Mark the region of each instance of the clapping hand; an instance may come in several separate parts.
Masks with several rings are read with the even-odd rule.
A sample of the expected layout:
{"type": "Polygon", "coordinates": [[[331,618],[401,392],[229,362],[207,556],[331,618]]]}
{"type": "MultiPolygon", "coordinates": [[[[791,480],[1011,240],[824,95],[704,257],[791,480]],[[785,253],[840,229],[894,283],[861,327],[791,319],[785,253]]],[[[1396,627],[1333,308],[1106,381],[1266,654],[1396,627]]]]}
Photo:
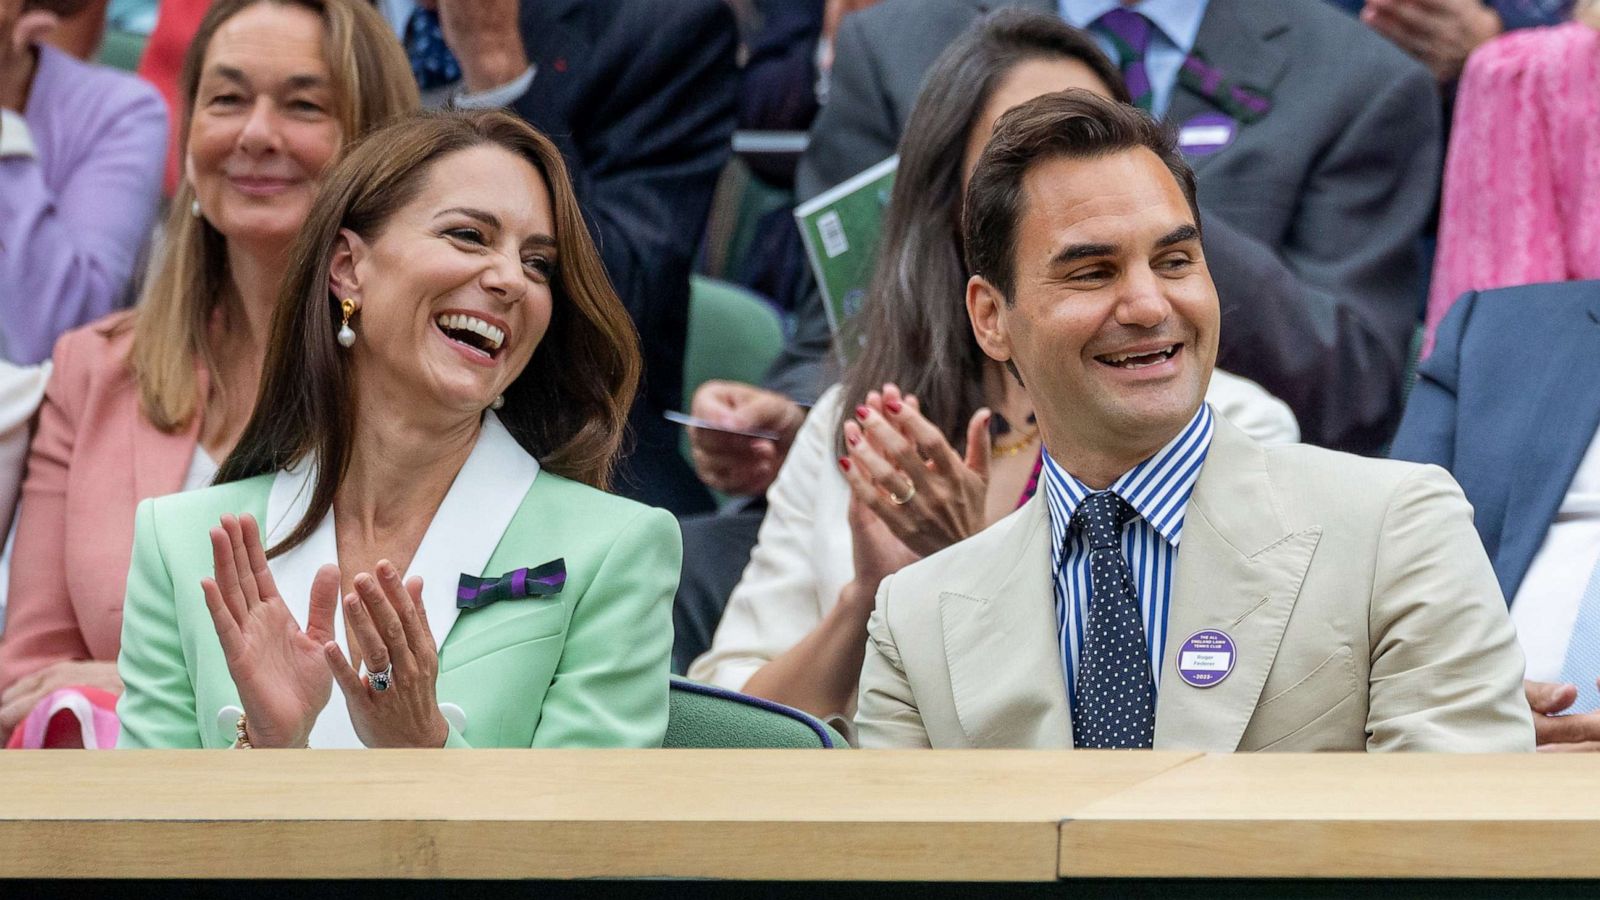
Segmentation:
{"type": "Polygon", "coordinates": [[[989,410],[980,408],[968,422],[965,457],[956,452],[938,428],[922,415],[915,396],[903,396],[896,386],[888,383],[881,392],[870,392],[865,403],[856,409],[856,421],[844,424],[848,467],[842,465],[854,499],[876,515],[893,535],[919,557],[929,555],[972,535],[984,528],[990,457],[989,410]]]}
{"type": "Polygon", "coordinates": [[[337,643],[330,640],[323,647],[326,661],[345,696],[355,733],[367,747],[444,747],[448,737],[448,725],[436,704],[437,650],[422,601],[423,580],[415,577],[402,584],[400,574],[389,560],[381,560],[375,574],[361,573],[354,580],[355,592],[345,596],[345,625],[363,652],[369,674],[364,677],[354,669],[337,643]]]}
{"type": "Polygon", "coordinates": [[[323,645],[333,639],[333,616],[338,600],[340,578],[337,566],[325,565],[317,572],[312,585],[308,621],[303,631],[285,604],[269,570],[256,521],[249,515],[238,518],[227,514],[210,533],[216,578],[202,579],[201,586],[232,677],[247,717],[249,741],[256,747],[303,747],[332,690],[323,645]]]}

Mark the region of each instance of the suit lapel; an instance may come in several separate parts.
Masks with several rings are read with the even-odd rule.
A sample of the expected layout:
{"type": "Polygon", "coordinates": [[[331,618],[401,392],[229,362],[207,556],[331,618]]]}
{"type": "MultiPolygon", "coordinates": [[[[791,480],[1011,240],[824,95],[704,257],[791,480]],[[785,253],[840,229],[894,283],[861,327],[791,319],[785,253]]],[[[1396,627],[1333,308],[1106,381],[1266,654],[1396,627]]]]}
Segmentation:
{"type": "MultiPolygon", "coordinates": [[[[1286,38],[1291,25],[1282,8],[1282,0],[1213,0],[1206,8],[1194,49],[1235,84],[1256,89],[1270,97],[1282,76],[1288,59],[1289,42],[1286,38]]],[[[1179,126],[1198,114],[1221,112],[1216,106],[1179,83],[1174,88],[1165,120],[1179,126]]],[[[1198,171],[1221,153],[1194,158],[1191,162],[1198,171]]]]}
{"type": "Polygon", "coordinates": [[[1281,524],[1262,449],[1219,416],[1213,441],[1186,514],[1170,611],[1170,620],[1156,715],[1155,748],[1227,752],[1235,750],[1253,714],[1321,534],[1320,526],[1289,531],[1281,524]],[[1178,674],[1178,657],[1185,639],[1203,629],[1221,630],[1231,638],[1236,652],[1232,673],[1216,685],[1205,689],[1189,686],[1178,674]]]}
{"type": "Polygon", "coordinates": [[[577,19],[584,10],[582,0],[551,0],[549,3],[521,3],[521,27],[529,60],[536,66],[535,85],[518,104],[526,119],[535,122],[568,122],[574,112],[571,94],[579,86],[589,84],[588,73],[594,63],[594,48],[578,25],[577,19]]]}
{"type": "Polygon", "coordinates": [[[1056,638],[1058,633],[1050,571],[1050,529],[1042,489],[1010,523],[994,526],[1008,531],[992,535],[991,545],[1014,549],[985,570],[1006,573],[995,586],[965,584],[939,595],[939,612],[955,710],[970,747],[1071,748],[1072,732],[1062,662],[1056,638]]]}
{"type": "Polygon", "coordinates": [[[1003,8],[1020,8],[1039,12],[1055,14],[1059,14],[1059,6],[1057,0],[970,0],[980,13],[986,13],[1003,8]]]}
{"type": "Polygon", "coordinates": [[[1529,397],[1542,397],[1529,421],[1528,439],[1522,442],[1525,455],[1519,464],[1507,500],[1507,520],[1502,529],[1502,543],[1496,561],[1508,604],[1544,538],[1582,459],[1600,427],[1600,404],[1595,395],[1595,386],[1600,384],[1600,296],[1574,307],[1569,315],[1562,315],[1562,326],[1548,329],[1543,336],[1554,344],[1549,359],[1560,360],[1560,365],[1548,367],[1530,388],[1529,397]]]}
{"type": "MultiPolygon", "coordinates": [[[[458,474],[417,550],[407,574],[424,578],[424,603],[433,632],[440,645],[441,667],[449,658],[447,652],[458,630],[454,625],[459,621],[456,596],[460,575],[499,576],[504,570],[490,571],[490,561],[536,480],[540,468],[538,462],[527,454],[493,413],[487,413],[477,445],[458,474]]],[[[527,559],[505,568],[541,565],[546,559],[527,559]]]]}

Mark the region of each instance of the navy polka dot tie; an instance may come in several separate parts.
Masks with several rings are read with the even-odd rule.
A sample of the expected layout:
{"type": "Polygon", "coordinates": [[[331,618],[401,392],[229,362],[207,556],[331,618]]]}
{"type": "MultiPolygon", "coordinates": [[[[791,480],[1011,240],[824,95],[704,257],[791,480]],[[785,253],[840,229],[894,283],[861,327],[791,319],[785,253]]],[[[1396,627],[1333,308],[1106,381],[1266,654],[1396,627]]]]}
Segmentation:
{"type": "Polygon", "coordinates": [[[1127,502],[1108,490],[1088,496],[1074,513],[1071,527],[1083,535],[1090,552],[1091,588],[1085,633],[1080,646],[1072,713],[1075,748],[1149,749],[1153,743],[1155,703],[1141,609],[1130,570],[1121,548],[1122,527],[1137,514],[1127,502]]]}
{"type": "Polygon", "coordinates": [[[441,22],[436,11],[417,6],[408,20],[403,42],[418,88],[425,91],[458,82],[462,76],[458,63],[445,41],[441,22]]]}

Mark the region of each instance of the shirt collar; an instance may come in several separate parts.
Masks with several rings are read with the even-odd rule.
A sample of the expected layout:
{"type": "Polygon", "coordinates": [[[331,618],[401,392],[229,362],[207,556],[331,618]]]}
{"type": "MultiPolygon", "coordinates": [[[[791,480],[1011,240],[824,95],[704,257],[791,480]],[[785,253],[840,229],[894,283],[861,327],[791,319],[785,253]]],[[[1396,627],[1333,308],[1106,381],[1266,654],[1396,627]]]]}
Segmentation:
{"type": "MultiPolygon", "coordinates": [[[[1146,16],[1173,45],[1186,55],[1192,52],[1208,4],[1207,0],[1142,0],[1129,8],[1146,16]]],[[[1122,5],[1118,0],[1059,0],[1059,9],[1064,19],[1076,28],[1085,29],[1098,18],[1112,9],[1122,5]]]]}
{"type": "MultiPolygon", "coordinates": [[[[1185,509],[1208,452],[1214,428],[1212,410],[1203,402],[1201,407],[1182,431],[1158,452],[1118,478],[1109,489],[1124,500],[1172,546],[1177,547],[1180,541],[1185,509]]],[[[1059,558],[1075,509],[1092,491],[1057,462],[1047,449],[1043,457],[1043,484],[1052,532],[1053,566],[1059,568],[1059,558]]]]}

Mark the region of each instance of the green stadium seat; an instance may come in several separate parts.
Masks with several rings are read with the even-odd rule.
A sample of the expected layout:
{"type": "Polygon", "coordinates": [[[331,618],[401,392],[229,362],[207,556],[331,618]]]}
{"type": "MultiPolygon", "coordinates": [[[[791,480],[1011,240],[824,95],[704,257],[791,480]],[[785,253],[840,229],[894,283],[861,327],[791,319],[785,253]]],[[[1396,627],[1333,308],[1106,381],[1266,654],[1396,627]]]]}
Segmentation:
{"type": "Polygon", "coordinates": [[[669,722],[663,746],[670,749],[831,749],[848,747],[846,740],[830,726],[804,712],[770,701],[675,677],[671,680],[669,722]]]}

